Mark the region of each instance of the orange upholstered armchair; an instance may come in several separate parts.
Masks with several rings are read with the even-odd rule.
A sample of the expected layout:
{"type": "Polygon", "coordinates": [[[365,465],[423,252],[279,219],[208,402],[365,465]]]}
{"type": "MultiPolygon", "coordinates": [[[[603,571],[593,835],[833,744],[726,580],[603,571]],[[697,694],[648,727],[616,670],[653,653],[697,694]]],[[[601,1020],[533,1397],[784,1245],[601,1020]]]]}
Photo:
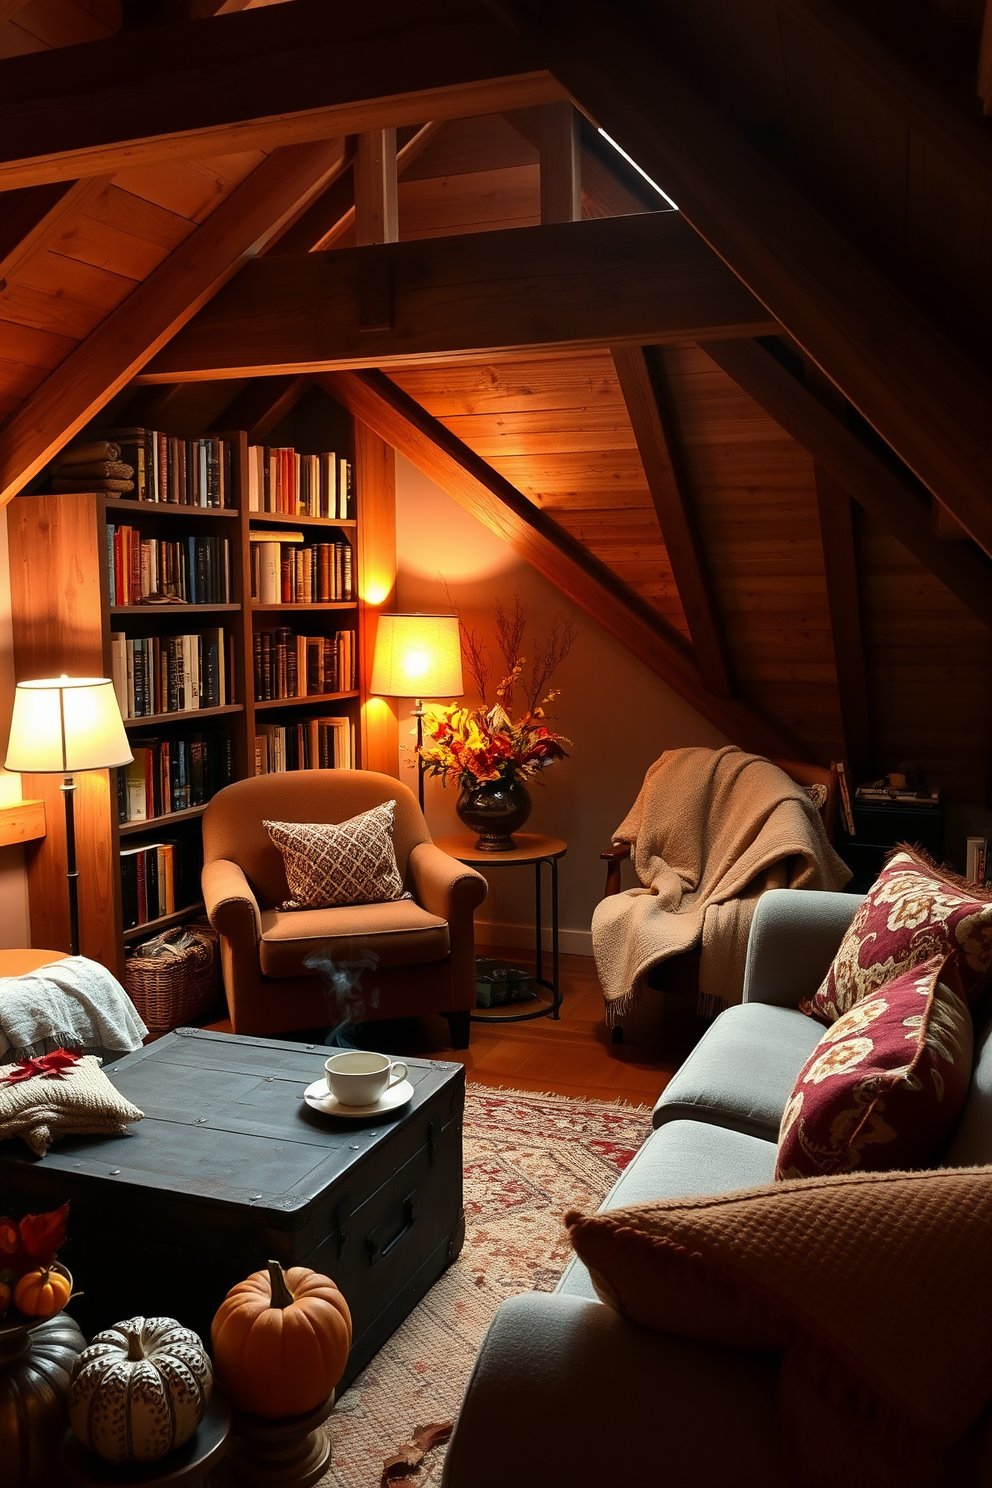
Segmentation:
{"type": "Polygon", "coordinates": [[[454,1048],[468,1047],[471,1009],[475,1006],[474,912],[488,889],[483,877],[435,847],[413,792],[392,777],[367,771],[310,770],[267,775],[240,781],[218,792],[203,815],[203,894],[211,924],[219,931],[224,985],[233,1031],[257,1036],[333,1024],[348,1016],[360,1021],[438,1012],[448,1019],[454,1048]],[[388,800],[396,800],[394,843],[398,868],[413,899],[315,910],[283,911],[278,906],[289,897],[282,856],[263,826],[264,820],[341,823],[388,800]],[[346,970],[366,964],[354,993],[364,1006],[340,1006],[322,968],[306,964],[314,957],[346,970]]]}

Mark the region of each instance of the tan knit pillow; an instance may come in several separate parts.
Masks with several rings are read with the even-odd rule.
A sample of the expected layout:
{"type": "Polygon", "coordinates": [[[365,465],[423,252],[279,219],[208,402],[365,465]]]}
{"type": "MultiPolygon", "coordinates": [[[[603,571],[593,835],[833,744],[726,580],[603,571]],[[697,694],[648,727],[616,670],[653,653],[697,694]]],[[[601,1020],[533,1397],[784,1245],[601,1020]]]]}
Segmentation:
{"type": "Polygon", "coordinates": [[[126,1135],[128,1124],[143,1119],[143,1112],[126,1100],[106,1076],[97,1057],[88,1054],[56,1076],[37,1074],[25,1079],[17,1079],[18,1066],[0,1066],[0,1140],[20,1136],[40,1157],[46,1153],[52,1141],[68,1135],[126,1135]],[[17,1083],[4,1083],[13,1076],[17,1083]]]}
{"type": "Polygon", "coordinates": [[[809,1483],[917,1483],[933,1458],[960,1438],[992,1398],[992,1286],[987,1259],[992,1220],[992,1167],[846,1175],[789,1181],[716,1196],[648,1203],[586,1216],[574,1211],[564,1217],[574,1249],[586,1264],[601,1300],[643,1326],[690,1338],[745,1349],[784,1349],[785,1418],[796,1429],[794,1446],[809,1483]],[[906,1450],[887,1460],[896,1437],[906,1450]],[[838,1477],[837,1453],[848,1466],[838,1477]]]}
{"type": "Polygon", "coordinates": [[[282,856],[291,897],[280,906],[285,910],[314,909],[357,904],[386,902],[405,897],[392,841],[396,800],[390,800],[340,824],[307,824],[267,821],[263,823],[282,856]]]}

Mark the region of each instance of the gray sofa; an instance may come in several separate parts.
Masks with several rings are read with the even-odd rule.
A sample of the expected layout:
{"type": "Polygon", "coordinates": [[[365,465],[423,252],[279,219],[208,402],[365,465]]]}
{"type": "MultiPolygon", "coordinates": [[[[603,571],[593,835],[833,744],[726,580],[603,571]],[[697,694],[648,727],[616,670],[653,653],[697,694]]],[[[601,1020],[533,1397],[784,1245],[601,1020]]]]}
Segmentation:
{"type": "MultiPolygon", "coordinates": [[[[553,1294],[526,1294],[504,1303],[486,1335],[469,1382],[445,1463],[441,1488],[546,1488],[557,1483],[577,1488],[660,1482],[701,1488],[784,1487],[791,1479],[778,1449],[778,1372],[775,1359],[694,1343],[642,1329],[598,1301],[585,1267],[574,1258],[553,1294]]],[[[780,1117],[797,1075],[822,1033],[822,1026],[799,1012],[797,1003],[817,989],[861,900],[850,894],[775,889],[759,900],[749,940],[743,1004],[724,1011],[670,1082],[653,1110],[654,1130],[603,1203],[604,1209],[645,1201],[727,1191],[773,1181],[780,1117]]],[[[949,1166],[992,1163],[992,1027],[976,1038],[976,1060],[969,1102],[944,1159],[949,1166]]],[[[992,1484],[991,1432],[975,1434],[952,1473],[956,1488],[992,1484]]]]}

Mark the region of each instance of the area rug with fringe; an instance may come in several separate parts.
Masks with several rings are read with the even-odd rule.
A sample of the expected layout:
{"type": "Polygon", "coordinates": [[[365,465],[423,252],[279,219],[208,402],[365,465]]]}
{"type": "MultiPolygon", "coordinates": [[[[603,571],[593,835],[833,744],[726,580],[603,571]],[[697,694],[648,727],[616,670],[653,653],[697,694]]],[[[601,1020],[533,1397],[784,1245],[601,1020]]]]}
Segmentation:
{"type": "MultiPolygon", "coordinates": [[[[503,1300],[521,1292],[553,1290],[571,1256],[561,1216],[569,1208],[596,1209],[650,1131],[649,1108],[468,1086],[464,1127],[464,1197],[467,1226],[463,1252],[338,1402],[329,1421],[334,1461],[319,1488],[379,1488],[385,1461],[422,1426],[454,1418],[475,1357],[490,1321],[503,1300]]],[[[420,1468],[402,1480],[418,1488],[438,1488],[444,1448],[429,1451],[420,1468]]]]}

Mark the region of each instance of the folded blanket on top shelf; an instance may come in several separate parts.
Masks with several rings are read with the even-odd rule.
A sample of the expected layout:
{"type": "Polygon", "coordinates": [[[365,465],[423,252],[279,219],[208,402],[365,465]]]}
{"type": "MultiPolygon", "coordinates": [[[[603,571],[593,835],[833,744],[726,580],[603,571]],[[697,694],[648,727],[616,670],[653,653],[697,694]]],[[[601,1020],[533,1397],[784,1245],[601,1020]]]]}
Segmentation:
{"type": "Polygon", "coordinates": [[[140,1047],[147,1029],[120,983],[105,967],[85,957],[77,956],[51,963],[23,976],[0,978],[0,1062],[10,1062],[47,1053],[58,1047],[94,1050],[130,1052],[140,1047]]]}

